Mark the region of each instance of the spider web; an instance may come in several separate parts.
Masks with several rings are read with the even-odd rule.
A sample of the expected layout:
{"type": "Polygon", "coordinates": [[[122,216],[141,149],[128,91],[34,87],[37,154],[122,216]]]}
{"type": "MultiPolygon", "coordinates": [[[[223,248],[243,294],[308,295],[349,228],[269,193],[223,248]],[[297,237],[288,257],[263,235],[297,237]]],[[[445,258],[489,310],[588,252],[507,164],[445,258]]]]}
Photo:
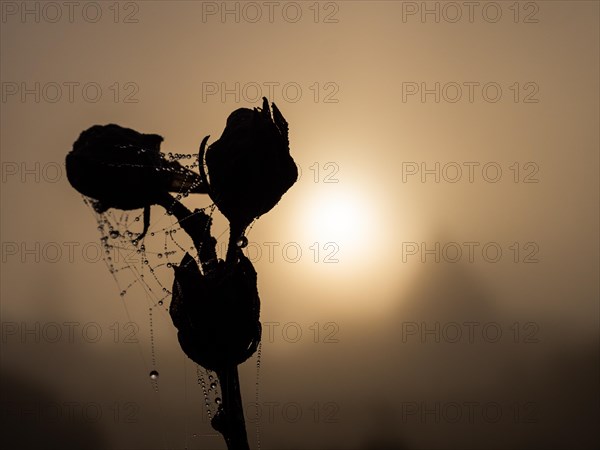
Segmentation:
{"type": "MultiPolygon", "coordinates": [[[[207,214],[215,229],[214,214],[216,207],[206,195],[190,196],[191,185],[187,191],[183,190],[173,194],[174,201],[170,208],[165,210],[162,206],[150,206],[150,226],[143,237],[144,209],[127,211],[116,209],[109,209],[100,213],[93,207],[96,200],[83,196],[84,201],[91,211],[96,221],[103,250],[103,258],[109,271],[114,279],[127,315],[132,320],[127,304],[130,298],[145,298],[149,305],[151,364],[147,363],[139,342],[138,347],[148,370],[150,382],[154,391],[159,394],[158,373],[156,360],[153,329],[153,310],[162,309],[168,312],[172,296],[174,276],[173,265],[179,265],[186,253],[193,257],[199,268],[203,268],[198,249],[195,247],[190,236],[183,230],[180,221],[196,214],[207,214]],[[174,215],[171,209],[176,202],[184,203],[188,197],[208,201],[207,205],[190,211],[190,216],[178,219],[174,215]]],[[[216,414],[221,403],[222,394],[219,381],[215,372],[194,363],[196,368],[195,383],[204,396],[204,410],[209,422],[216,414]]],[[[172,161],[176,160],[187,169],[199,169],[198,155],[168,153],[167,158],[172,161]]],[[[218,227],[223,231],[219,234],[212,233],[217,241],[217,258],[225,258],[226,246],[219,240],[230,231],[226,225],[218,227]]],[[[261,349],[260,344],[257,357],[255,401],[258,405],[259,398],[259,378],[261,349]]],[[[257,446],[261,449],[260,436],[260,424],[257,420],[255,427],[257,446]]],[[[186,422],[185,448],[188,448],[189,435],[186,422]]],[[[170,448],[166,441],[163,431],[163,443],[166,448],[170,448]]],[[[187,373],[184,381],[187,399],[187,373]]],[[[246,231],[246,235],[251,231],[254,221],[246,231]]],[[[161,401],[158,396],[159,409],[161,401]]]]}
{"type": "MultiPolygon", "coordinates": [[[[134,299],[145,298],[149,305],[151,362],[149,366],[149,378],[154,391],[158,394],[158,378],[153,331],[152,310],[162,309],[168,312],[172,295],[174,276],[173,266],[180,264],[186,252],[196,260],[198,267],[202,267],[198,249],[194,246],[191,238],[182,228],[179,221],[170,209],[166,210],[160,206],[151,206],[150,215],[150,225],[145,236],[141,237],[143,230],[143,209],[127,211],[111,208],[99,214],[94,207],[95,200],[83,195],[84,202],[90,209],[97,223],[105,263],[118,288],[121,299],[130,320],[127,302],[134,299]]],[[[217,411],[222,396],[217,376],[214,372],[196,364],[197,386],[202,390],[207,418],[211,419],[217,411]]],[[[195,210],[190,215],[205,213],[212,219],[216,206],[211,204],[195,210]]],[[[168,153],[168,160],[191,160],[193,155],[168,153]]],[[[198,158],[196,154],[194,161],[180,161],[184,167],[190,169],[198,168],[198,158]]],[[[173,194],[174,200],[180,202],[189,196],[190,191],[181,191],[173,194]]],[[[217,241],[229,231],[227,227],[216,237],[217,241]]],[[[223,246],[217,246],[218,256],[224,255],[223,246]]],[[[206,201],[207,195],[199,195],[194,198],[206,201]]],[[[142,359],[146,360],[141,349],[142,359]]]]}

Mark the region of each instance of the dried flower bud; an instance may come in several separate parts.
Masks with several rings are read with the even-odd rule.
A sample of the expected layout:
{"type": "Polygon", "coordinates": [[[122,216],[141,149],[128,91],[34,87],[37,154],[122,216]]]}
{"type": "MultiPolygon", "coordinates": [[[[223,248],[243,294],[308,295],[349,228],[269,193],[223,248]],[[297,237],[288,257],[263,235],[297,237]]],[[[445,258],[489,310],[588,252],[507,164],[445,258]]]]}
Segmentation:
{"type": "Polygon", "coordinates": [[[178,331],[178,337],[181,347],[189,358],[207,369],[218,370],[242,363],[255,352],[260,341],[262,328],[259,320],[260,304],[256,281],[256,272],[250,261],[240,252],[240,262],[228,271],[222,261],[213,271],[206,275],[201,274],[196,262],[187,252],[179,266],[174,266],[175,276],[170,313],[173,322],[178,331]]]}
{"type": "MultiPolygon", "coordinates": [[[[296,182],[298,174],[297,167],[290,154],[287,123],[274,103],[272,117],[267,99],[263,97],[263,108],[241,108],[230,114],[221,137],[206,149],[206,164],[210,181],[209,195],[223,214],[230,222],[233,229],[244,229],[256,218],[269,211],[279,202],[285,192],[296,182]]],[[[200,152],[200,161],[203,161],[205,140],[200,152]]]]}
{"type": "Polygon", "coordinates": [[[199,175],[183,167],[176,161],[168,161],[160,151],[160,145],[163,139],[159,134],[143,134],[131,129],[112,124],[102,126],[96,125],[82,132],[74,144],[72,151],[66,156],[66,168],[68,180],[77,191],[95,200],[95,207],[100,213],[111,207],[126,210],[136,209],[156,204],[161,196],[169,192],[185,192],[206,193],[206,188],[202,185],[199,175]]]}

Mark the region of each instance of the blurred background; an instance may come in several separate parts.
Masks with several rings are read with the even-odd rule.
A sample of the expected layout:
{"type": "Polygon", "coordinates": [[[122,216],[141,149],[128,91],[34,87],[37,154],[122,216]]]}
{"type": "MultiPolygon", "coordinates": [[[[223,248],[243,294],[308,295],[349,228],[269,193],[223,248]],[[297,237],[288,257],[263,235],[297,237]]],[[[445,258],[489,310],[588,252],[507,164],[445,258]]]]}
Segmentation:
{"type": "MultiPolygon", "coordinates": [[[[128,449],[225,449],[224,441],[209,425],[198,369],[181,351],[167,308],[123,270],[116,280],[106,267],[95,217],[66,179],[63,160],[81,131],[93,125],[112,123],[163,136],[162,151],[194,156],[204,135],[216,141],[233,109],[262,106],[262,95],[275,102],[289,123],[291,153],[300,168],[300,178],[275,209],[253,224],[246,250],[258,273],[263,331],[260,365],[255,356],[239,367],[251,448],[272,449],[597,449],[599,409],[599,150],[599,3],[586,1],[490,2],[204,2],[196,1],[3,2],[0,38],[2,91],[0,129],[2,171],[1,372],[3,448],[128,449]]],[[[145,245],[177,250],[174,239],[148,235],[145,245]]],[[[214,233],[225,246],[228,223],[215,211],[214,233]]],[[[152,209],[152,230],[163,230],[169,219],[159,207],[152,209]]],[[[190,209],[210,205],[206,195],[182,199],[190,209]]],[[[171,288],[172,273],[162,269],[160,282],[171,288]]],[[[133,253],[123,265],[141,265],[133,253]]]]}

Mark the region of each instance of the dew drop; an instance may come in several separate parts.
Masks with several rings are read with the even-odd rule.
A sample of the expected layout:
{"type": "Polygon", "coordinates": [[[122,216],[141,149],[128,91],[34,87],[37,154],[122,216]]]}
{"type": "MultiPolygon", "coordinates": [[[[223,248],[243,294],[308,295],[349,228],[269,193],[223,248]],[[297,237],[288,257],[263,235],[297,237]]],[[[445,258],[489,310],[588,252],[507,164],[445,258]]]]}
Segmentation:
{"type": "Polygon", "coordinates": [[[109,232],[111,238],[115,239],[119,237],[119,235],[120,235],[118,231],[114,230],[112,230],[111,232],[110,230],[110,234],[109,232]]]}
{"type": "Polygon", "coordinates": [[[220,405],[222,401],[220,397],[216,397],[215,399],[215,403],[219,405],[220,405]]]}
{"type": "Polygon", "coordinates": [[[172,263],[167,263],[167,267],[170,268],[172,267],[172,263]]]}
{"type": "Polygon", "coordinates": [[[162,306],[163,305],[163,301],[161,300],[159,300],[158,303],[158,305],[162,306]]]}
{"type": "Polygon", "coordinates": [[[157,256],[159,259],[162,258],[163,254],[162,256],[162,253],[158,253],[157,256]]]}
{"type": "Polygon", "coordinates": [[[215,389],[216,389],[217,385],[215,382],[213,382],[210,384],[210,388],[215,389]]]}
{"type": "Polygon", "coordinates": [[[156,370],[152,370],[149,375],[152,380],[157,380],[159,376],[159,374],[156,370]]]}
{"type": "Polygon", "coordinates": [[[248,239],[244,236],[242,236],[237,240],[236,244],[238,248],[245,248],[248,244],[248,239]]]}

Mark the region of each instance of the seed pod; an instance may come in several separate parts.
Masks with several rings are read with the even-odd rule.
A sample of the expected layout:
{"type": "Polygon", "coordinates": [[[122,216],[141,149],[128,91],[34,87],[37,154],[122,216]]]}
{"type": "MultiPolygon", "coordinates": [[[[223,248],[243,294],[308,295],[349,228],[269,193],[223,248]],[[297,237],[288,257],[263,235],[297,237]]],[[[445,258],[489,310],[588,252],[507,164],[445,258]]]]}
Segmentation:
{"type": "MultiPolygon", "coordinates": [[[[296,182],[298,174],[297,167],[290,153],[288,135],[288,125],[274,103],[272,117],[267,99],[263,97],[263,107],[251,109],[241,108],[230,114],[221,137],[206,149],[206,163],[210,183],[209,194],[219,209],[230,222],[232,230],[243,230],[256,218],[269,211],[279,202],[285,192],[296,182]]],[[[200,162],[204,159],[204,144],[200,152],[200,162]]]]}
{"type": "Polygon", "coordinates": [[[261,337],[260,304],[256,281],[256,272],[250,261],[240,252],[240,261],[229,271],[222,262],[208,274],[202,275],[194,258],[186,253],[179,266],[174,266],[175,276],[170,313],[173,322],[178,331],[178,338],[183,351],[194,361],[207,369],[219,370],[242,363],[255,352],[261,337]]]}
{"type": "Polygon", "coordinates": [[[206,187],[202,185],[199,175],[185,168],[176,161],[168,161],[160,151],[160,145],[163,139],[159,134],[143,134],[131,129],[112,124],[102,126],[95,125],[81,133],[73,145],[73,150],[66,156],[66,169],[68,180],[77,191],[93,199],[95,208],[99,213],[111,208],[127,210],[142,208],[158,203],[158,199],[167,192],[206,193],[206,187]]]}

